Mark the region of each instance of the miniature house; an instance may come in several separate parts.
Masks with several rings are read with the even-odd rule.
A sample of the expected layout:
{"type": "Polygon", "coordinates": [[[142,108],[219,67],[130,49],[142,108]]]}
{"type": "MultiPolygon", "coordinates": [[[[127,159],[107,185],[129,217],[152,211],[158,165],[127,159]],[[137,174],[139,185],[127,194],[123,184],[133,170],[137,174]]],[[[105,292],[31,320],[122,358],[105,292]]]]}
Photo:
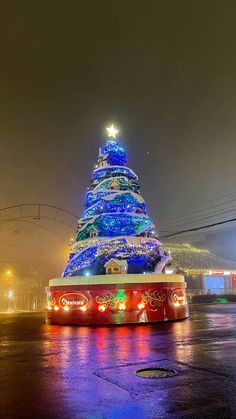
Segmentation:
{"type": "Polygon", "coordinates": [[[116,180],[112,180],[109,185],[109,188],[115,190],[119,190],[120,188],[119,184],[116,180]]]}
{"type": "Polygon", "coordinates": [[[98,234],[98,232],[96,228],[92,227],[89,232],[90,239],[91,238],[96,237],[98,234]]]}
{"type": "Polygon", "coordinates": [[[105,265],[106,273],[107,275],[114,274],[127,274],[128,265],[126,260],[113,259],[112,257],[105,265]]]}

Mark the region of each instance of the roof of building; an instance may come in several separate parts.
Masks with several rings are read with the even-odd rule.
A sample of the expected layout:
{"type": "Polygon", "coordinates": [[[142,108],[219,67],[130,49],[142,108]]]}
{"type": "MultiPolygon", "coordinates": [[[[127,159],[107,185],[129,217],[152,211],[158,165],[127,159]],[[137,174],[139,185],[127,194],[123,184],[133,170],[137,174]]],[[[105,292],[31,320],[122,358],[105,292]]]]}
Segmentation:
{"type": "Polygon", "coordinates": [[[170,254],[173,259],[173,264],[181,270],[190,273],[195,273],[212,270],[227,270],[232,271],[236,270],[236,262],[220,257],[214,254],[207,249],[197,248],[190,244],[167,243],[163,243],[161,247],[165,251],[170,254]]]}
{"type": "Polygon", "coordinates": [[[107,267],[111,262],[113,262],[120,266],[124,268],[127,268],[128,266],[128,264],[126,260],[121,260],[113,258],[112,258],[103,266],[107,267]]]}

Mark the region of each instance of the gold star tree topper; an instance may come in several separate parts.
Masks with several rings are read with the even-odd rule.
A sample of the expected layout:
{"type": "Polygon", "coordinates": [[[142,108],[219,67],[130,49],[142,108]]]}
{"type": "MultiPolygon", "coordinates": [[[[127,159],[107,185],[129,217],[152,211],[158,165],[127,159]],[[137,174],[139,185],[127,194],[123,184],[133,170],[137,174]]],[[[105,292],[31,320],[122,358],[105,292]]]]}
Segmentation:
{"type": "Polygon", "coordinates": [[[108,137],[111,138],[116,138],[117,133],[118,135],[119,130],[116,129],[113,124],[111,126],[106,128],[106,129],[108,133],[108,137]]]}

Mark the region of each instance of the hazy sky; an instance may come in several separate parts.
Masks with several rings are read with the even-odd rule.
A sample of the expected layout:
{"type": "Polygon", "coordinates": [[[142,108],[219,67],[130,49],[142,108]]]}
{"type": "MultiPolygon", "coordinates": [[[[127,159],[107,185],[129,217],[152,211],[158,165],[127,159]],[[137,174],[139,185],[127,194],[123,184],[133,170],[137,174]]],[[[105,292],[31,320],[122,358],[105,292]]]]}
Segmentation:
{"type": "MultiPolygon", "coordinates": [[[[236,120],[236,1],[196,1],[157,0],[85,1],[26,1],[1,1],[0,33],[0,136],[1,142],[0,167],[1,207],[22,203],[38,202],[60,206],[79,215],[99,147],[104,141],[104,129],[110,121],[116,123],[120,129],[120,138],[129,155],[128,165],[138,173],[142,187],[141,191],[148,204],[149,211],[157,225],[164,228],[176,214],[187,213],[194,208],[200,208],[235,190],[236,120]]],[[[20,224],[20,233],[16,233],[16,222],[0,228],[0,244],[8,242],[8,250],[2,245],[0,256],[2,261],[11,256],[11,261],[18,258],[17,249],[12,253],[11,243],[24,248],[24,255],[30,249],[35,253],[46,251],[45,261],[57,251],[49,239],[50,233],[41,231],[33,226],[20,224]]]]}

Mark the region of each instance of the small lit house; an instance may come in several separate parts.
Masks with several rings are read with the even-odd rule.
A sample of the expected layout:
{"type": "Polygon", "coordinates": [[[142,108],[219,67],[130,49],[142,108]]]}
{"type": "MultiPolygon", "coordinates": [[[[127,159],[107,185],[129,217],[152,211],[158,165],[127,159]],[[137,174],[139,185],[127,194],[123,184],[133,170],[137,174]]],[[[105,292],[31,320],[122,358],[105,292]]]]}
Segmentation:
{"type": "Polygon", "coordinates": [[[106,274],[108,275],[113,274],[125,274],[127,273],[128,265],[127,261],[125,260],[114,259],[112,258],[104,265],[106,270],[106,274]]]}
{"type": "Polygon", "coordinates": [[[89,236],[90,238],[94,238],[94,237],[98,236],[98,230],[94,227],[92,227],[89,232],[89,236]]]}
{"type": "Polygon", "coordinates": [[[112,180],[109,185],[109,188],[115,190],[119,190],[120,188],[119,184],[116,180],[112,180]]]}

